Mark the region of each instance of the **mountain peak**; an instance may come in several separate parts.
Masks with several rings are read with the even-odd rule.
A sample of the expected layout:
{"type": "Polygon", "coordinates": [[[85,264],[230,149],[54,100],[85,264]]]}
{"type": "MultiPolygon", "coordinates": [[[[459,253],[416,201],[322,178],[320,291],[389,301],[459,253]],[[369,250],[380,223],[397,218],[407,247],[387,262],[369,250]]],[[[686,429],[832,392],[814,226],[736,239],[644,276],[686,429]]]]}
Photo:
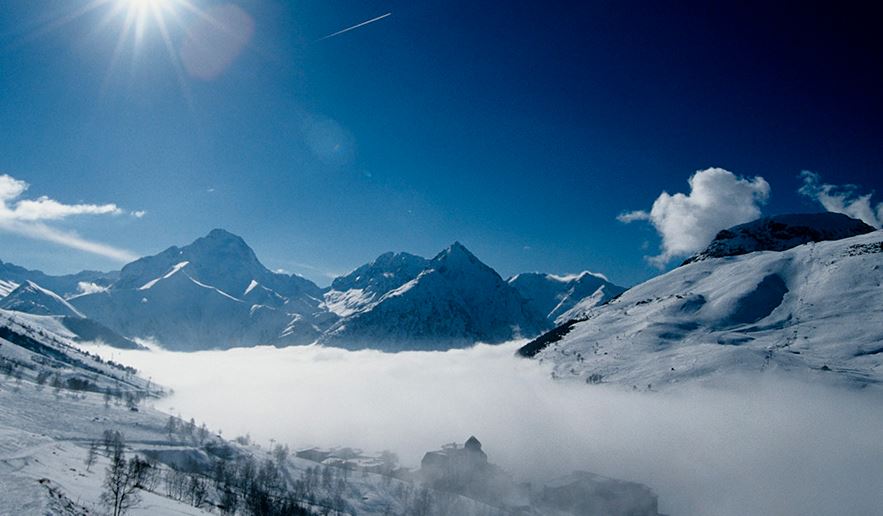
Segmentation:
{"type": "Polygon", "coordinates": [[[230,232],[222,228],[213,228],[206,236],[206,238],[214,239],[235,240],[244,241],[241,237],[230,232]]]}
{"type": "Polygon", "coordinates": [[[458,241],[457,240],[433,258],[433,261],[465,260],[481,263],[474,254],[458,241]]]}
{"type": "Polygon", "coordinates": [[[222,246],[234,248],[251,249],[243,238],[228,231],[220,228],[216,228],[212,230],[204,237],[199,238],[187,247],[191,247],[200,244],[209,244],[213,246],[222,246]]]}

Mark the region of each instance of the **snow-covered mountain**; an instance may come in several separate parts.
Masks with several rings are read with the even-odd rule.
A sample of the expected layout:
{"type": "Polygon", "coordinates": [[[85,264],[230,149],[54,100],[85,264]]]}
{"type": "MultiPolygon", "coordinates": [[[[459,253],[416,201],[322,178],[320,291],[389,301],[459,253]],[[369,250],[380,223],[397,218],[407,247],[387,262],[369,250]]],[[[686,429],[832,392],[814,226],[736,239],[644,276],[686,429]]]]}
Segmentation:
{"type": "Polygon", "coordinates": [[[56,277],[6,264],[0,270],[0,307],[35,314],[87,319],[77,324],[103,328],[123,339],[150,338],[173,350],[195,350],[260,345],[294,345],[315,343],[356,348],[371,347],[385,350],[440,349],[532,337],[553,326],[554,320],[573,317],[623,291],[593,272],[567,277],[530,273],[506,281],[457,242],[431,260],[403,252],[387,253],[335,280],[326,290],[299,276],[272,272],[264,266],[243,239],[218,228],[187,246],[173,246],[158,254],[139,259],[112,273],[89,273],[56,277]],[[35,277],[60,288],[64,295],[30,278],[35,277]]]}
{"type": "Polygon", "coordinates": [[[579,274],[563,276],[535,272],[518,274],[509,279],[508,283],[520,293],[536,311],[544,315],[552,322],[559,324],[579,316],[587,310],[604,302],[622,293],[626,289],[609,282],[603,275],[586,271],[579,274]]]}
{"type": "Polygon", "coordinates": [[[156,255],[140,259],[123,267],[116,282],[103,291],[73,297],[69,301],[83,313],[125,335],[134,337],[153,338],[171,349],[190,350],[282,343],[304,344],[314,342],[321,330],[314,323],[319,320],[322,291],[315,284],[299,276],[271,272],[261,264],[249,246],[238,236],[216,229],[184,248],[172,247],[156,255]],[[283,336],[286,327],[292,329],[283,336]]]}
{"type": "Polygon", "coordinates": [[[259,285],[288,298],[312,297],[317,303],[322,294],[321,289],[312,282],[300,276],[272,272],[260,262],[254,252],[241,237],[220,229],[214,229],[206,236],[195,240],[192,244],[182,247],[173,246],[156,255],[142,258],[126,265],[119,273],[119,278],[112,286],[116,289],[139,289],[164,276],[177,267],[187,267],[186,274],[195,280],[214,287],[234,297],[240,298],[259,285]]]}
{"type": "Polygon", "coordinates": [[[789,248],[797,232],[825,237],[824,229],[841,220],[839,216],[815,215],[775,218],[776,224],[786,223],[772,232],[757,232],[757,228],[769,227],[769,219],[733,228],[723,233],[740,235],[732,256],[712,257],[722,246],[720,237],[696,260],[634,287],[618,297],[536,339],[521,349],[519,353],[553,363],[556,375],[592,382],[617,382],[644,388],[709,377],[719,373],[781,368],[821,379],[858,385],[883,382],[883,232],[875,231],[839,240],[804,243],[782,251],[758,251],[742,254],[746,249],[789,248]]]}
{"type": "MultiPolygon", "coordinates": [[[[349,348],[380,347],[387,350],[408,349],[443,349],[471,344],[478,341],[491,343],[536,335],[550,326],[544,316],[533,309],[512,286],[507,283],[491,268],[481,262],[460,243],[455,243],[425,264],[424,268],[413,278],[377,297],[379,293],[412,275],[419,262],[414,256],[384,255],[393,263],[408,265],[389,272],[376,261],[369,267],[377,276],[390,280],[374,292],[370,302],[349,305],[365,307],[351,313],[337,322],[321,337],[320,342],[349,348]]],[[[380,278],[363,283],[368,286],[380,284],[380,278]]],[[[351,284],[344,280],[337,286],[351,284]]],[[[357,287],[364,285],[358,282],[351,283],[357,287]]]]}
{"type": "Polygon", "coordinates": [[[27,279],[25,282],[13,290],[0,300],[0,308],[39,315],[58,315],[76,317],[83,317],[85,316],[59,295],[27,279]]]}

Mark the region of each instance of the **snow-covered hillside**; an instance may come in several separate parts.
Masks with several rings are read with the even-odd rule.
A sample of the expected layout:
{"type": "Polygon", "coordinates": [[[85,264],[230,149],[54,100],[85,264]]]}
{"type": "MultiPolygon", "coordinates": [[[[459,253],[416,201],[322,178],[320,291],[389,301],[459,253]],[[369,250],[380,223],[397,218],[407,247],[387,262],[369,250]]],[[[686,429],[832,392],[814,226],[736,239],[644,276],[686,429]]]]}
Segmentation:
{"type": "Polygon", "coordinates": [[[533,308],[553,322],[559,324],[579,316],[587,310],[623,292],[625,288],[613,284],[600,274],[585,271],[579,274],[564,276],[541,273],[524,273],[513,276],[508,281],[533,308]]]}
{"type": "Polygon", "coordinates": [[[493,343],[537,335],[549,326],[545,317],[531,307],[512,286],[507,283],[492,269],[479,260],[461,244],[455,243],[431,260],[415,278],[384,294],[375,302],[368,304],[368,308],[354,313],[336,323],[321,337],[320,342],[349,348],[418,349],[445,349],[480,342],[493,343]]]}
{"type": "MultiPolygon", "coordinates": [[[[619,297],[577,319],[564,324],[522,348],[521,354],[554,363],[556,376],[577,378],[589,382],[614,382],[645,388],[710,377],[716,374],[779,368],[824,381],[842,382],[858,386],[883,382],[883,231],[877,231],[840,240],[809,243],[783,251],[762,251],[719,258],[705,257],[632,288],[619,297]]],[[[813,220],[801,219],[801,225],[812,224],[813,220]]]]}

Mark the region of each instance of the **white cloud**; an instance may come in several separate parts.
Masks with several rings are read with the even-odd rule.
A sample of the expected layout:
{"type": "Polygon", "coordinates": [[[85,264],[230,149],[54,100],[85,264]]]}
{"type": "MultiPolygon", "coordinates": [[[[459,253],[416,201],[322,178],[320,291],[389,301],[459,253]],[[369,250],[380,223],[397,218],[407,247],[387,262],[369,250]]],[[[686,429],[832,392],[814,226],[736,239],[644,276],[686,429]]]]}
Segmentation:
{"type": "Polygon", "coordinates": [[[147,214],[147,210],[137,210],[131,212],[131,215],[135,217],[136,218],[142,218],[147,214]]]}
{"type": "Polygon", "coordinates": [[[79,215],[117,215],[124,212],[115,204],[65,204],[45,196],[34,199],[19,199],[29,187],[27,182],[2,174],[0,178],[0,230],[39,240],[47,241],[110,258],[123,262],[132,260],[137,257],[130,252],[97,242],[87,240],[74,233],[49,226],[43,221],[56,221],[79,215]]]}
{"type": "Polygon", "coordinates": [[[804,183],[799,192],[804,195],[819,202],[825,209],[831,212],[841,213],[860,220],[878,229],[883,227],[883,202],[872,205],[871,199],[873,192],[863,195],[857,195],[857,187],[853,185],[844,185],[840,186],[822,183],[820,175],[810,171],[802,171],[801,176],[804,183]]]}
{"type": "Polygon", "coordinates": [[[660,255],[649,258],[651,262],[661,267],[674,257],[690,255],[703,249],[720,230],[758,218],[761,213],[760,207],[769,198],[770,186],[761,176],[750,179],[739,177],[723,168],[710,168],[698,171],[689,178],[690,193],[677,193],[673,195],[663,191],[654,202],[650,211],[634,211],[623,213],[617,217],[620,222],[627,223],[643,220],[651,223],[662,238],[660,255]]]}
{"type": "Polygon", "coordinates": [[[103,292],[107,291],[108,287],[104,287],[92,282],[78,282],[78,291],[83,294],[91,294],[103,292]]]}

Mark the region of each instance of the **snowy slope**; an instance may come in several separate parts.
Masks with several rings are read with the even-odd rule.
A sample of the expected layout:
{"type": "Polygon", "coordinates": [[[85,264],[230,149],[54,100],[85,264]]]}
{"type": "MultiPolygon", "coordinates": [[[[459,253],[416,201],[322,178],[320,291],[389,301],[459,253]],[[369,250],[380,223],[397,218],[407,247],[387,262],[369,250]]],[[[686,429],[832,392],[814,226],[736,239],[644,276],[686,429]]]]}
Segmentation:
{"type": "Polygon", "coordinates": [[[58,315],[76,317],[85,317],[80,312],[59,295],[33,282],[28,280],[0,300],[0,308],[40,315],[58,315]]]}
{"type": "Polygon", "coordinates": [[[0,279],[0,298],[5,297],[19,286],[19,284],[13,281],[9,280],[0,279]]]}
{"type": "Polygon", "coordinates": [[[511,277],[508,281],[537,311],[545,315],[552,322],[560,324],[623,292],[625,288],[612,284],[602,275],[586,271],[576,275],[561,276],[542,273],[524,273],[511,277]]]}
{"type": "Polygon", "coordinates": [[[432,259],[417,277],[386,293],[367,310],[358,312],[340,320],[320,338],[321,343],[351,348],[371,347],[388,350],[415,349],[441,349],[469,345],[478,341],[494,343],[537,334],[549,326],[543,315],[533,310],[515,289],[508,284],[492,269],[481,262],[461,244],[455,243],[432,259]]]}
{"type": "MultiPolygon", "coordinates": [[[[12,364],[13,373],[0,376],[0,514],[51,514],[55,515],[104,514],[99,501],[108,461],[105,452],[100,450],[95,464],[87,468],[85,461],[90,442],[100,441],[104,431],[120,431],[124,438],[126,456],[154,457],[161,481],[150,490],[138,490],[142,501],[130,514],[168,515],[217,513],[217,494],[210,490],[207,504],[200,509],[168,495],[161,480],[171,467],[206,468],[201,473],[208,483],[216,460],[223,457],[232,467],[247,459],[259,465],[268,457],[267,450],[225,441],[211,431],[204,441],[187,432],[183,421],[178,421],[179,428],[170,434],[166,427],[170,416],[155,410],[144,400],[135,412],[114,398],[106,404],[101,391],[110,388],[150,397],[160,395],[162,391],[134,374],[134,370],[111,364],[76,348],[56,319],[0,311],[0,365],[12,364]],[[85,390],[71,390],[37,383],[36,376],[45,369],[58,375],[63,386],[71,379],[85,379],[93,383],[85,390]]],[[[406,513],[411,502],[409,496],[420,486],[374,473],[350,474],[340,503],[349,512],[363,514],[406,513]]],[[[286,489],[293,489],[308,468],[323,469],[322,464],[299,458],[288,458],[282,479],[286,489]]],[[[317,486],[311,496],[312,503],[304,499],[303,508],[313,506],[320,514],[333,497],[332,490],[317,486]]],[[[487,505],[462,497],[456,497],[463,514],[502,514],[487,505]]]]}
{"type": "Polygon", "coordinates": [[[828,381],[861,385],[883,382],[883,232],[877,231],[845,239],[804,244],[785,251],[763,251],[731,257],[707,258],[683,266],[637,286],[604,305],[591,310],[584,318],[569,322],[525,346],[520,353],[554,363],[556,375],[594,382],[617,382],[642,388],[711,377],[719,373],[778,368],[828,381]]]}

